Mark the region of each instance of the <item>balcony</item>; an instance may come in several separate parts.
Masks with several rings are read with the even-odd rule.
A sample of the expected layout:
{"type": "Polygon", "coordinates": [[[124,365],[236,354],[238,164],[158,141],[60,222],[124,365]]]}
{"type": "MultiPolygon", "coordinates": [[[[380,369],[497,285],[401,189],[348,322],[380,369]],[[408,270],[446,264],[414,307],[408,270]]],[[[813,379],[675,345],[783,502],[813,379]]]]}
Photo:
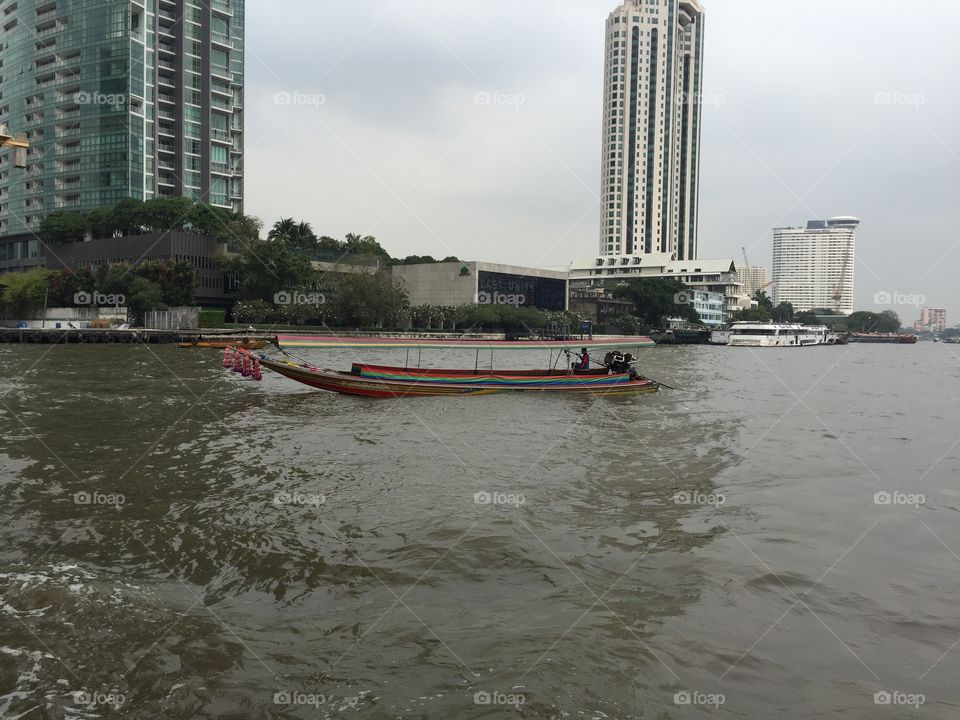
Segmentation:
{"type": "Polygon", "coordinates": [[[225,102],[214,97],[211,97],[211,107],[216,109],[223,110],[227,112],[232,112],[233,107],[231,102],[225,102]]]}
{"type": "Polygon", "coordinates": [[[232,43],[231,39],[228,35],[221,33],[215,32],[211,32],[211,42],[218,45],[222,46],[228,49],[232,49],[232,43]]]}
{"type": "Polygon", "coordinates": [[[172,162],[165,160],[157,159],[157,167],[163,169],[175,171],[177,166],[172,162]]]}
{"type": "Polygon", "coordinates": [[[210,6],[213,11],[223,15],[233,17],[232,9],[230,3],[225,0],[211,0],[210,6]]]}
{"type": "Polygon", "coordinates": [[[212,172],[225,175],[230,175],[231,173],[229,165],[225,163],[219,163],[211,162],[210,167],[212,172]]]}
{"type": "Polygon", "coordinates": [[[172,104],[176,104],[176,100],[174,96],[163,93],[157,92],[157,99],[161,102],[172,104]]]}
{"type": "Polygon", "coordinates": [[[158,143],[157,147],[160,152],[171,153],[176,154],[176,148],[173,144],[165,143],[158,143]]]}
{"type": "Polygon", "coordinates": [[[228,144],[232,144],[232,138],[230,132],[225,130],[217,129],[211,129],[210,133],[211,135],[211,139],[218,142],[222,142],[228,144]]]}

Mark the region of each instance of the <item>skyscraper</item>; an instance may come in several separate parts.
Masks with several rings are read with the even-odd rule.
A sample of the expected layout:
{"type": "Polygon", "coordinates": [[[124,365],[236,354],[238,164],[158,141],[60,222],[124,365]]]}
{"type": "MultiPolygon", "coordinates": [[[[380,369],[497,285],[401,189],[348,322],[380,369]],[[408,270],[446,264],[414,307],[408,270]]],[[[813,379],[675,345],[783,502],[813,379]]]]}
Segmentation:
{"type": "Polygon", "coordinates": [[[853,311],[855,236],[860,220],[854,217],[843,216],[829,219],[809,221],[806,228],[774,228],[773,249],[774,302],[790,302],[796,311],[819,309],[829,309],[848,315],[853,311]]]}
{"type": "Polygon", "coordinates": [[[743,291],[748,297],[752,297],[757,291],[762,290],[766,291],[770,283],[769,274],[769,268],[762,266],[753,266],[741,265],[737,267],[737,281],[743,285],[743,291]]]}
{"type": "MultiPolygon", "coordinates": [[[[56,210],[84,211],[114,204],[122,198],[148,199],[164,196],[182,196],[241,212],[243,205],[244,0],[0,0],[0,123],[7,123],[11,131],[25,131],[31,144],[25,171],[12,172],[10,152],[0,153],[0,236],[32,236],[44,216],[56,210]]],[[[23,246],[26,252],[37,251],[35,240],[23,246]]]]}
{"type": "Polygon", "coordinates": [[[605,73],[603,128],[601,255],[622,255],[674,253],[679,261],[697,258],[702,73],[704,14],[699,0],[625,0],[608,18],[606,26],[605,73]]]}

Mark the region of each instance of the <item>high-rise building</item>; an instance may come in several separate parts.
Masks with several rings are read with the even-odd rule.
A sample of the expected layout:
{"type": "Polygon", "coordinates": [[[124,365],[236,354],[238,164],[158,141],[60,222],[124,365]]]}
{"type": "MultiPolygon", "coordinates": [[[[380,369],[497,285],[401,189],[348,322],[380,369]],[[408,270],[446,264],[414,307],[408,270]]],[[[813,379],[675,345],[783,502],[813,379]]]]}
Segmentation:
{"type": "Polygon", "coordinates": [[[923,307],[921,311],[921,319],[914,323],[914,329],[919,332],[942,332],[946,329],[947,323],[947,310],[943,308],[935,308],[923,307]]]}
{"type": "Polygon", "coordinates": [[[609,15],[606,25],[605,75],[602,151],[602,212],[600,254],[609,255],[675,254],[679,261],[697,258],[703,41],[704,37],[704,12],[699,0],[627,0],[609,15]]]}
{"type": "Polygon", "coordinates": [[[855,236],[860,220],[854,217],[843,216],[824,220],[809,221],[805,228],[775,228],[773,242],[773,298],[776,303],[790,302],[797,311],[817,309],[830,309],[843,314],[850,314],[853,310],[855,236]]]}
{"type": "Polygon", "coordinates": [[[769,269],[763,266],[751,266],[741,265],[737,267],[737,279],[739,283],[743,285],[744,293],[751,298],[758,290],[766,290],[770,283],[770,273],[769,269]]]}
{"type": "Polygon", "coordinates": [[[25,131],[31,144],[25,170],[13,173],[10,151],[0,152],[0,236],[21,235],[23,242],[0,243],[0,263],[9,253],[41,253],[33,236],[44,216],[56,210],[84,211],[113,204],[124,198],[148,199],[165,196],[181,196],[242,212],[243,188],[244,0],[0,0],[0,121],[14,131],[25,131]]]}

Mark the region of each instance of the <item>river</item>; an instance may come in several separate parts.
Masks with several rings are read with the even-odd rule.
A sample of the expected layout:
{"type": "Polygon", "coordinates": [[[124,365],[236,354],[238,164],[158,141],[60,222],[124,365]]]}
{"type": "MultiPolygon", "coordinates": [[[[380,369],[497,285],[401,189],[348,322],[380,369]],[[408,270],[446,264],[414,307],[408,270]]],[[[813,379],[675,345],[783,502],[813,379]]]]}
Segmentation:
{"type": "MultiPolygon", "coordinates": [[[[628,398],[516,395],[383,401],[324,395],[267,372],[260,383],[225,372],[215,351],[158,346],[0,346],[0,718],[571,718],[955,718],[960,716],[960,486],[960,352],[950,345],[757,349],[665,347],[640,351],[643,373],[681,389],[628,398]]],[[[352,351],[303,350],[300,354],[325,367],[349,367],[352,351]]],[[[546,352],[502,351],[497,362],[524,367],[546,363],[546,352]]],[[[432,360],[447,366],[473,366],[474,355],[434,349],[432,360]]],[[[396,351],[365,351],[363,361],[403,361],[396,351]]]]}

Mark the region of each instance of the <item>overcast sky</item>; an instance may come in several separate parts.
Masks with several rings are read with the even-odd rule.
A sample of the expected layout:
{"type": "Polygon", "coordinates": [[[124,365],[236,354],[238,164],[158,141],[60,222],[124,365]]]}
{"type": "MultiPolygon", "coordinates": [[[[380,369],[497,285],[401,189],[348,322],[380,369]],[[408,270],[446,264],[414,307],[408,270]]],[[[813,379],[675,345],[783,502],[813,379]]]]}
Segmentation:
{"type": "MultiPolygon", "coordinates": [[[[557,266],[598,252],[604,21],[617,0],[489,0],[479,3],[421,0],[247,0],[246,209],[269,225],[282,215],[309,221],[317,232],[342,238],[348,231],[374,235],[392,255],[424,254],[537,266],[557,266]]],[[[863,221],[857,240],[856,307],[880,310],[874,294],[889,292],[903,321],[916,320],[915,299],[950,309],[950,324],[960,323],[960,32],[960,3],[932,0],[919,7],[890,0],[805,0],[801,2],[714,0],[707,3],[701,202],[700,257],[740,257],[745,245],[752,264],[771,264],[772,228],[837,215],[858,215],[863,221]]]]}

